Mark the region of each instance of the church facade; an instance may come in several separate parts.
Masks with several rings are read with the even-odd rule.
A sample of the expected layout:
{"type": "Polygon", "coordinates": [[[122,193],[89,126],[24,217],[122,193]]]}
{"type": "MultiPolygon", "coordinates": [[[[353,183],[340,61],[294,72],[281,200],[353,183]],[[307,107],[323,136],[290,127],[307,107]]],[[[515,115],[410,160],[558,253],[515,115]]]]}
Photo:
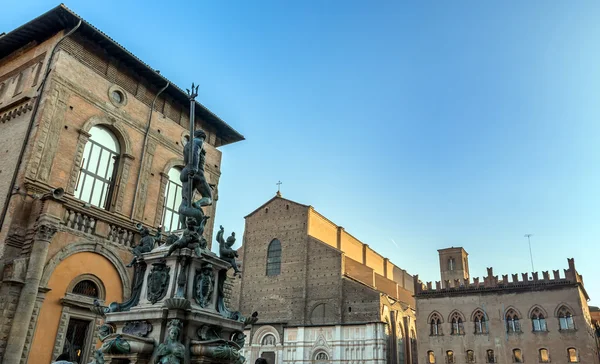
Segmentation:
{"type": "MultiPolygon", "coordinates": [[[[140,241],[139,227],[146,227],[154,234],[160,225],[166,233],[180,228],[177,211],[181,192],[179,172],[183,165],[183,147],[189,138],[189,101],[186,93],[99,30],[65,7],[60,5],[26,24],[0,37],[0,206],[0,261],[2,274],[0,288],[0,362],[8,364],[27,363],[49,363],[65,352],[73,362],[88,363],[98,342],[96,333],[100,317],[90,311],[95,299],[102,305],[126,300],[130,294],[133,269],[126,266],[132,259],[132,248],[140,241]]],[[[220,175],[221,153],[217,148],[244,139],[241,135],[202,105],[195,103],[196,126],[207,133],[205,173],[216,201],[220,175]]],[[[214,223],[212,217],[204,230],[210,244],[214,223]]],[[[216,202],[205,211],[214,218],[216,202]]]]}
{"type": "Polygon", "coordinates": [[[243,354],[251,364],[259,357],[266,358],[269,364],[300,363],[416,363],[416,341],[415,308],[412,292],[414,285],[412,276],[320,214],[311,207],[283,198],[279,194],[247,216],[246,221],[243,246],[239,252],[243,274],[233,282],[231,305],[245,312],[259,311],[260,321],[248,328],[243,354]]]}
{"type": "Polygon", "coordinates": [[[468,265],[468,255],[464,248],[439,249],[441,281],[423,284],[415,276],[415,294],[417,313],[418,359],[421,364],[444,363],[448,364],[461,363],[599,363],[596,329],[587,303],[589,299],[581,275],[576,271],[574,259],[568,259],[568,266],[561,275],[560,270],[554,270],[551,275],[545,270],[540,276],[537,272],[498,276],[494,275],[493,268],[488,268],[487,276],[471,278],[468,265]]]}

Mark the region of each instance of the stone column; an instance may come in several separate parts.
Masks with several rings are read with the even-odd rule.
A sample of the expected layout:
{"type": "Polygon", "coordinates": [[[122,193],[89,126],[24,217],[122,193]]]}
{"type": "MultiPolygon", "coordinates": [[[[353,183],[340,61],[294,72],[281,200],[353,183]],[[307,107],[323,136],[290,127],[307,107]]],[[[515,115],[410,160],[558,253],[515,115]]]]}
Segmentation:
{"type": "Polygon", "coordinates": [[[16,311],[13,320],[4,357],[3,364],[20,364],[22,355],[27,333],[38,294],[38,290],[48,252],[48,248],[51,240],[56,231],[56,227],[49,223],[43,223],[38,225],[30,256],[24,285],[21,291],[16,311]]]}

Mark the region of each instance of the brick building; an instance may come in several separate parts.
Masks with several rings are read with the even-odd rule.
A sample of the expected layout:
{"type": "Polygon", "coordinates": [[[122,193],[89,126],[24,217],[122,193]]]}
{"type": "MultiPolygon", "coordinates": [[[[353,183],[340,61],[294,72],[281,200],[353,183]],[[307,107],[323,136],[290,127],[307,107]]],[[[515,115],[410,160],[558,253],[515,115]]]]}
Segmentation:
{"type": "Polygon", "coordinates": [[[415,363],[416,341],[413,290],[413,277],[351,235],[343,228],[333,223],[309,206],[285,199],[278,194],[246,217],[243,247],[240,249],[243,277],[234,281],[232,305],[237,301],[242,312],[259,311],[260,322],[247,330],[247,342],[243,353],[251,364],[260,356],[266,358],[269,364],[296,363],[415,363]]]}
{"type": "MultiPolygon", "coordinates": [[[[2,276],[0,288],[0,362],[8,364],[26,363],[48,363],[64,352],[69,352],[72,361],[87,364],[96,341],[96,316],[89,310],[95,298],[105,304],[126,299],[131,291],[132,269],[125,266],[132,259],[131,248],[140,239],[135,224],[142,224],[152,230],[163,224],[167,231],[178,228],[177,206],[180,184],[177,171],[183,164],[183,146],[188,137],[189,103],[187,94],[106,35],[62,5],[0,37],[0,236],[0,260],[2,276]],[[49,193],[59,188],[64,189],[64,196],[49,193]]],[[[195,104],[197,126],[207,132],[206,177],[214,187],[215,201],[220,175],[221,153],[217,148],[244,139],[241,135],[200,104],[195,104]]],[[[211,218],[205,232],[211,238],[214,222],[215,202],[206,212],[211,218]]]]}
{"type": "Polygon", "coordinates": [[[422,284],[415,275],[415,294],[417,313],[418,356],[420,363],[570,363],[574,362],[589,363],[599,363],[595,329],[587,302],[589,298],[584,287],[582,277],[576,270],[574,260],[568,258],[568,267],[562,276],[559,270],[554,270],[552,276],[545,270],[540,277],[536,271],[531,276],[527,273],[507,275],[495,276],[492,268],[488,268],[487,277],[470,279],[467,252],[462,248],[439,249],[441,276],[446,278],[441,282],[422,284]]]}

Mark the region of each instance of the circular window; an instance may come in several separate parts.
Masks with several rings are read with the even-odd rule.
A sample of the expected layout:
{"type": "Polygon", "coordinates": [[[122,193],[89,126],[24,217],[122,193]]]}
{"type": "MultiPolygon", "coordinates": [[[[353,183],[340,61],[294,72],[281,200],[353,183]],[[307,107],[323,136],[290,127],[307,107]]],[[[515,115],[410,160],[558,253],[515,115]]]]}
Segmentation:
{"type": "Polygon", "coordinates": [[[115,90],[111,92],[111,97],[113,101],[119,104],[121,104],[123,101],[124,97],[122,93],[119,91],[115,90]]]}
{"type": "Polygon", "coordinates": [[[108,90],[108,98],[111,103],[112,104],[117,107],[121,107],[127,104],[127,96],[124,90],[120,87],[116,85],[112,85],[108,90]]]}

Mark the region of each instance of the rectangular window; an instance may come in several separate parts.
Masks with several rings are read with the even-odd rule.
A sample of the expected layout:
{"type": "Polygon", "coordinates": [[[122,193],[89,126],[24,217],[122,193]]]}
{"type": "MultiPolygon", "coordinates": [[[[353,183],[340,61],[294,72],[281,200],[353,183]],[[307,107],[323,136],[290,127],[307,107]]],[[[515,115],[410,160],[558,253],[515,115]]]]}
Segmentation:
{"type": "Polygon", "coordinates": [[[68,356],[68,361],[72,362],[81,363],[84,358],[85,345],[87,337],[90,321],[71,318],[69,321],[62,352],[68,356]]]}

